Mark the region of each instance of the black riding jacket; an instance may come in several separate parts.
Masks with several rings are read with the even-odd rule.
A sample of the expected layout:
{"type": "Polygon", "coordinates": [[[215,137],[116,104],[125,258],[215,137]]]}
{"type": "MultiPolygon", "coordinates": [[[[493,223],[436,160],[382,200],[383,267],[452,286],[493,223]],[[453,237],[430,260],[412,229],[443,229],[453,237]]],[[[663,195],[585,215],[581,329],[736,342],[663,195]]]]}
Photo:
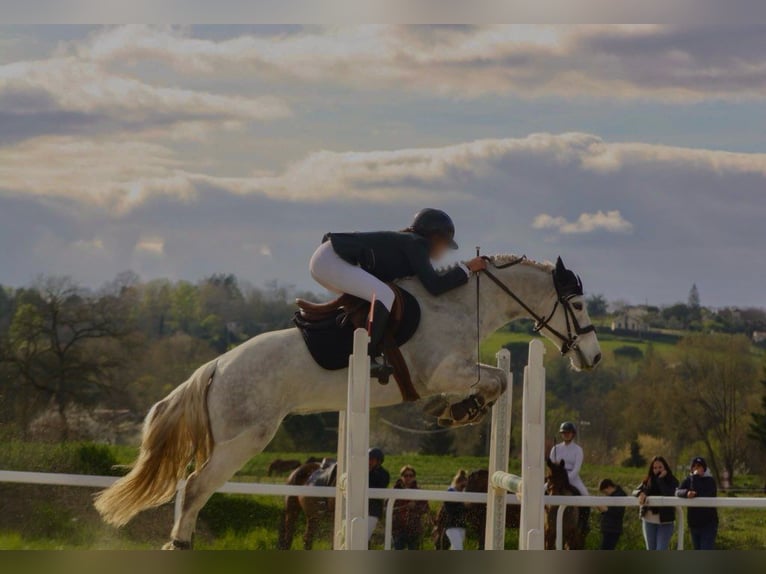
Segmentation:
{"type": "MultiPolygon", "coordinates": [[[[704,475],[700,476],[694,475],[689,475],[683,480],[676,493],[679,497],[686,498],[689,490],[696,491],[698,497],[708,497],[715,498],[717,495],[717,488],[715,480],[712,476],[704,475]]],[[[688,523],[691,528],[703,528],[714,524],[718,524],[718,514],[716,508],[694,507],[687,508],[687,517],[688,523]]]]}
{"type": "MultiPolygon", "coordinates": [[[[624,507],[609,506],[605,512],[601,513],[601,531],[608,533],[623,533],[623,524],[626,508],[624,507]]],[[[617,486],[616,490],[609,496],[616,497],[623,497],[627,495],[621,487],[617,486]]]]}
{"type": "MultiPolygon", "coordinates": [[[[387,470],[379,465],[369,471],[369,488],[388,488],[390,480],[390,476],[387,470]]],[[[368,514],[372,517],[382,518],[384,505],[383,500],[370,498],[368,502],[368,514]]]]}
{"type": "Polygon", "coordinates": [[[411,232],[380,231],[375,232],[327,233],[323,238],[323,242],[330,241],[335,252],[343,259],[353,265],[358,265],[366,271],[382,281],[387,282],[410,276],[417,276],[431,295],[439,295],[468,282],[468,276],[462,268],[454,267],[442,273],[437,272],[432,265],[429,254],[429,242],[427,238],[411,232]]]}

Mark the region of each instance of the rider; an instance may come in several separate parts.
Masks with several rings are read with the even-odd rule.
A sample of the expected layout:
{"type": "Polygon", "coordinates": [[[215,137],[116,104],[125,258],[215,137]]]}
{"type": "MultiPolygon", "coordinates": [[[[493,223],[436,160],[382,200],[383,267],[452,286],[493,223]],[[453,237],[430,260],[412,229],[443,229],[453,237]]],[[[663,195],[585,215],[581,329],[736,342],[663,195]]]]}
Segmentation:
{"type": "Polygon", "coordinates": [[[330,291],[349,294],[370,301],[374,301],[372,330],[369,351],[372,358],[371,375],[380,379],[393,373],[390,366],[376,362],[376,351],[382,339],[395,296],[386,283],[409,276],[417,276],[431,295],[438,295],[466,283],[470,274],[485,269],[486,263],[480,256],[441,273],[435,270],[431,261],[439,259],[450,249],[457,249],[454,223],[446,213],[438,209],[426,208],[418,212],[410,226],[402,231],[388,231],[341,233],[327,233],[310,260],[310,273],[317,282],[330,291]]]}
{"type": "MultiPolygon", "coordinates": [[[[566,421],[560,424],[559,432],[563,441],[554,445],[550,452],[550,458],[555,464],[564,461],[570,484],[579,491],[581,495],[585,496],[589,495],[588,491],[581,478],[579,473],[583,463],[584,457],[583,449],[575,441],[577,430],[575,424],[570,421],[566,421]]],[[[583,532],[588,532],[588,528],[590,513],[590,508],[581,508],[580,513],[580,527],[583,532]]]]}

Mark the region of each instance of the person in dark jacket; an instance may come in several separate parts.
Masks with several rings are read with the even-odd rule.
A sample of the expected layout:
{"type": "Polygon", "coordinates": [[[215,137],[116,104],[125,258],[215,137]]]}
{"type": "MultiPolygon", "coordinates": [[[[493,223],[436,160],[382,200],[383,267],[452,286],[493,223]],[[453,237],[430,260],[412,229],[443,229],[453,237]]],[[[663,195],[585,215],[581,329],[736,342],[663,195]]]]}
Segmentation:
{"type": "MultiPolygon", "coordinates": [[[[687,519],[694,548],[698,550],[713,550],[715,545],[719,522],[717,508],[689,507],[687,511],[687,519]]],[[[676,493],[679,497],[692,499],[702,497],[716,498],[717,494],[717,486],[714,478],[710,475],[705,459],[701,457],[695,457],[691,462],[689,475],[683,480],[676,493]]]]}
{"type": "Polygon", "coordinates": [[[655,456],[650,463],[648,473],[646,477],[633,494],[638,496],[641,507],[641,516],[645,541],[647,550],[667,550],[674,531],[675,511],[674,507],[647,507],[645,504],[647,497],[656,496],[674,496],[679,485],[679,481],[674,476],[667,461],[662,456],[655,456]]]}
{"type": "MultiPolygon", "coordinates": [[[[399,499],[394,503],[392,532],[394,550],[420,550],[422,541],[424,517],[429,517],[429,506],[427,501],[423,500],[416,501],[399,499]]],[[[394,485],[394,489],[418,489],[415,469],[409,465],[405,465],[400,471],[399,478],[394,485]]]]}
{"type": "MultiPolygon", "coordinates": [[[[612,506],[614,507],[598,507],[601,514],[601,527],[602,539],[601,550],[614,550],[623,532],[623,524],[625,512],[625,507],[612,506]]],[[[627,496],[625,491],[610,479],[605,479],[600,482],[599,489],[604,496],[621,497],[627,496]]]]}
{"type": "MultiPolygon", "coordinates": [[[[444,502],[441,520],[446,535],[449,540],[451,550],[463,550],[466,534],[466,513],[467,509],[465,503],[459,502],[444,502]]],[[[467,486],[468,476],[466,471],[462,469],[454,476],[448,491],[453,492],[463,492],[467,486]]]]}
{"type": "MultiPolygon", "coordinates": [[[[459,248],[454,240],[455,228],[451,218],[442,210],[427,208],[417,213],[411,225],[401,232],[391,231],[340,233],[327,233],[311,258],[310,271],[313,278],[324,287],[333,292],[349,294],[374,303],[370,347],[371,358],[376,359],[376,351],[382,339],[395,296],[385,282],[416,275],[431,294],[438,295],[467,283],[470,274],[484,269],[487,262],[478,257],[440,273],[434,269],[432,261],[440,258],[450,249],[459,248]]],[[[371,375],[380,379],[393,373],[391,367],[373,360],[371,364],[371,375]]]]}
{"type": "MultiPolygon", "coordinates": [[[[384,453],[380,448],[374,447],[369,449],[368,455],[369,467],[369,488],[388,488],[390,481],[390,476],[388,472],[382,465],[384,461],[384,453]]],[[[368,505],[368,541],[370,540],[375,529],[383,514],[384,501],[380,499],[369,498],[368,505]]]]}

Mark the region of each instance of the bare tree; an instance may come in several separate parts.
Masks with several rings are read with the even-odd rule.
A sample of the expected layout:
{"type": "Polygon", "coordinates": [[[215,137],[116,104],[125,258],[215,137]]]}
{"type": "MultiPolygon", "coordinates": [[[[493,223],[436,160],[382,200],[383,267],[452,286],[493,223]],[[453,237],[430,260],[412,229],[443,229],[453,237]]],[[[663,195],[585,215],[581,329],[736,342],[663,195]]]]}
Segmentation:
{"type": "Polygon", "coordinates": [[[35,288],[22,291],[18,297],[18,304],[3,345],[2,361],[12,366],[21,381],[58,410],[62,423],[62,438],[66,439],[68,434],[65,410],[70,403],[90,404],[98,401],[113,390],[109,383],[109,371],[119,366],[118,354],[97,351],[100,343],[125,337],[129,330],[124,300],[115,294],[103,293],[97,296],[84,290],[67,277],[49,277],[38,280],[35,288]]]}
{"type": "Polygon", "coordinates": [[[673,370],[673,388],[672,399],[677,405],[681,416],[676,422],[694,430],[698,439],[704,442],[711,467],[719,481],[726,475],[733,482],[736,467],[748,461],[748,441],[749,421],[743,414],[749,412],[758,383],[758,366],[751,352],[749,340],[744,336],[714,335],[707,334],[688,337],[679,344],[680,362],[673,370]]]}

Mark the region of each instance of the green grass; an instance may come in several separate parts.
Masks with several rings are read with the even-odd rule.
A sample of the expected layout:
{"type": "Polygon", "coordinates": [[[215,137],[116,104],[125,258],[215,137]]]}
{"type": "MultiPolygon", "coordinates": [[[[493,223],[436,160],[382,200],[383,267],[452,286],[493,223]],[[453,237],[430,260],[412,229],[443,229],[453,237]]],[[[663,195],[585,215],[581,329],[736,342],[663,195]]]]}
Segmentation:
{"type": "MultiPolygon", "coordinates": [[[[600,331],[597,336],[603,352],[610,354],[617,348],[627,346],[637,347],[645,355],[650,343],[656,352],[666,357],[672,356],[675,351],[675,344],[663,341],[657,341],[649,342],[640,338],[617,335],[607,331],[600,331]]],[[[553,343],[544,337],[539,337],[520,332],[514,332],[500,329],[483,342],[481,347],[482,361],[494,363],[495,353],[510,343],[527,343],[534,338],[538,338],[544,341],[549,356],[555,356],[557,350],[553,343]]]]}

